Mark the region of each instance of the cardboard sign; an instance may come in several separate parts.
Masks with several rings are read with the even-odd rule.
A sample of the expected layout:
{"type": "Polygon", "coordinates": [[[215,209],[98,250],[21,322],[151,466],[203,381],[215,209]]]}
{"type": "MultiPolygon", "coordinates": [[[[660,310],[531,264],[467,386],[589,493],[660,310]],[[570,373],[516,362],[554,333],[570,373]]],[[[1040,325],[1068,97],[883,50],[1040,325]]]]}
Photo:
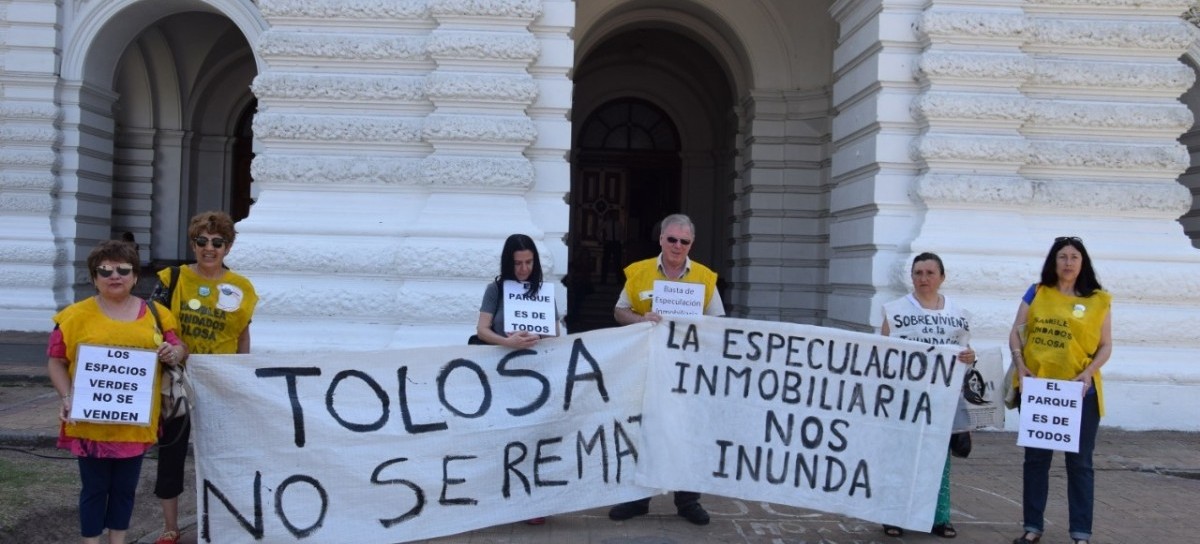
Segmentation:
{"type": "Polygon", "coordinates": [[[556,322],[557,318],[553,287],[543,284],[537,293],[531,295],[527,294],[529,284],[509,280],[504,282],[503,289],[505,331],[510,333],[515,332],[526,331],[546,336],[557,336],[556,322]]]}
{"type": "Polygon", "coordinates": [[[1024,377],[1022,381],[1020,415],[1017,444],[1021,446],[1077,453],[1079,447],[1080,427],[1083,399],[1083,383],[1078,381],[1050,380],[1028,377],[1024,377]]]}
{"type": "Polygon", "coordinates": [[[705,286],[701,284],[656,280],[653,287],[652,311],[664,316],[699,316],[704,314],[704,306],[705,286]]]}
{"type": "Polygon", "coordinates": [[[984,428],[1005,429],[1006,410],[1003,400],[1003,381],[1005,377],[1002,350],[998,347],[976,350],[977,359],[973,369],[966,373],[963,383],[963,398],[958,408],[966,413],[966,431],[984,428]]]}
{"type": "Polygon", "coordinates": [[[932,524],[952,421],[966,365],[957,361],[958,346],[938,346],[877,335],[788,323],[705,317],[697,320],[666,320],[654,329],[643,411],[645,453],[638,466],[638,481],[649,487],[681,489],[822,510],[926,532],[932,524]]]}
{"type": "Polygon", "coordinates": [[[150,425],[153,396],[158,393],[153,388],[157,363],[157,351],[151,350],[89,345],[80,345],[77,353],[72,396],[70,420],[97,423],[115,423],[140,426],[150,425]]]}

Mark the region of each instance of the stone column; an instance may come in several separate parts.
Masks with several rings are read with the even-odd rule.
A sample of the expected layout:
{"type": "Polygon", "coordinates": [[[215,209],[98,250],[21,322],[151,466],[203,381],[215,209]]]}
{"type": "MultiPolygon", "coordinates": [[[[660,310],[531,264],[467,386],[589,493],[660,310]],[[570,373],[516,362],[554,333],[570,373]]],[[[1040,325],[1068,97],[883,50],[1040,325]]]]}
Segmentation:
{"type": "Polygon", "coordinates": [[[828,148],[830,97],[824,90],[811,91],[753,91],[740,107],[744,120],[739,137],[741,141],[739,175],[735,182],[733,265],[731,303],[734,315],[757,319],[821,324],[826,314],[828,243],[828,148]]]}

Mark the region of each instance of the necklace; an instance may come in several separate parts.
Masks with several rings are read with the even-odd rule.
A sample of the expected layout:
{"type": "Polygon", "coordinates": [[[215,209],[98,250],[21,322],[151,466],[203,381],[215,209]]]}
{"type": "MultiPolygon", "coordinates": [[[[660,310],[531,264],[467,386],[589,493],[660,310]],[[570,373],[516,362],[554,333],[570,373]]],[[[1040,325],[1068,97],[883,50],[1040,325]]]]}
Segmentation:
{"type": "Polygon", "coordinates": [[[97,302],[103,312],[110,318],[118,320],[128,320],[131,297],[126,297],[124,301],[117,307],[112,307],[106,299],[100,295],[96,295],[97,302]]]}
{"type": "Polygon", "coordinates": [[[922,309],[929,310],[940,310],[944,309],[944,296],[940,295],[937,295],[937,299],[932,304],[928,304],[914,293],[913,297],[918,303],[922,309]]]}

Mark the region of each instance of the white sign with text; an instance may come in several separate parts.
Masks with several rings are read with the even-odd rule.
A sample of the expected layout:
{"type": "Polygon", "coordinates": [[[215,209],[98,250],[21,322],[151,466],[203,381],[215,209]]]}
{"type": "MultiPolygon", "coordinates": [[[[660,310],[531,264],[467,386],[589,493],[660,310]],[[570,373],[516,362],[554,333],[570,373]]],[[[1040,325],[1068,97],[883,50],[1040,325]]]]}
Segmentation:
{"type": "Polygon", "coordinates": [[[510,333],[525,331],[532,332],[540,335],[557,336],[556,311],[553,287],[543,284],[540,290],[532,295],[527,293],[529,287],[527,283],[509,280],[504,282],[503,289],[505,331],[510,333]]]}
{"type": "Polygon", "coordinates": [[[157,354],[154,350],[88,345],[80,345],[77,352],[72,397],[70,420],[97,423],[116,423],[140,426],[150,425],[153,395],[158,394],[153,387],[157,365],[157,354]]]}
{"type": "Polygon", "coordinates": [[[1082,410],[1083,383],[1076,381],[1054,380],[1026,377],[1022,379],[1020,415],[1017,445],[1021,446],[1077,453],[1079,448],[1080,422],[1082,410]]]}
{"type": "Polygon", "coordinates": [[[700,284],[660,280],[655,280],[653,288],[652,311],[664,316],[698,316],[704,314],[704,306],[705,286],[700,284]]]}

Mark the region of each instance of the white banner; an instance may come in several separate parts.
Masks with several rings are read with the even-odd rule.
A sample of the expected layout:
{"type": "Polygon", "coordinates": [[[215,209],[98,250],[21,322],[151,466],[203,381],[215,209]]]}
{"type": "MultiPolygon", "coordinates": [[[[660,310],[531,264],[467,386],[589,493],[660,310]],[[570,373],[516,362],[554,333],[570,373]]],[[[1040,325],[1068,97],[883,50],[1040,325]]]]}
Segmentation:
{"type": "Polygon", "coordinates": [[[1026,376],[1022,379],[1020,417],[1017,442],[1019,446],[1030,447],[1077,453],[1079,444],[1083,389],[1082,382],[1073,381],[1040,379],[1026,376]]]}
{"type": "Polygon", "coordinates": [[[199,534],[201,542],[332,542],[389,543],[435,537],[535,517],[614,504],[656,493],[633,485],[634,460],[641,454],[638,419],[643,391],[648,323],[638,326],[542,340],[535,351],[489,346],[461,346],[358,353],[302,353],[263,355],[192,355],[187,370],[194,393],[193,416],[199,534]]]}
{"type": "Polygon", "coordinates": [[[643,418],[645,453],[638,466],[638,481],[648,486],[701,492],[816,509],[927,532],[932,524],[951,426],[966,365],[957,364],[957,346],[937,346],[863,333],[784,323],[731,319],[704,318],[695,320],[665,320],[654,331],[643,418]]]}
{"type": "Polygon", "coordinates": [[[70,420],[97,423],[116,423],[139,426],[150,425],[153,396],[158,393],[153,388],[157,363],[157,354],[155,350],[150,350],[88,345],[80,345],[77,350],[70,420]]]}
{"type": "Polygon", "coordinates": [[[385,543],[436,537],[529,518],[616,504],[667,490],[691,490],[819,509],[925,531],[930,527],[962,372],[950,349],[872,335],[782,323],[700,317],[690,321],[646,323],[544,340],[533,350],[516,351],[494,346],[459,346],[358,353],[309,353],[191,357],[187,372],[193,388],[199,541],[224,543],[322,541],[385,543]]]}
{"type": "Polygon", "coordinates": [[[509,280],[504,282],[503,286],[505,331],[510,333],[514,332],[527,331],[546,336],[557,336],[557,317],[553,287],[546,284],[536,293],[532,295],[527,294],[528,284],[509,280]]]}

